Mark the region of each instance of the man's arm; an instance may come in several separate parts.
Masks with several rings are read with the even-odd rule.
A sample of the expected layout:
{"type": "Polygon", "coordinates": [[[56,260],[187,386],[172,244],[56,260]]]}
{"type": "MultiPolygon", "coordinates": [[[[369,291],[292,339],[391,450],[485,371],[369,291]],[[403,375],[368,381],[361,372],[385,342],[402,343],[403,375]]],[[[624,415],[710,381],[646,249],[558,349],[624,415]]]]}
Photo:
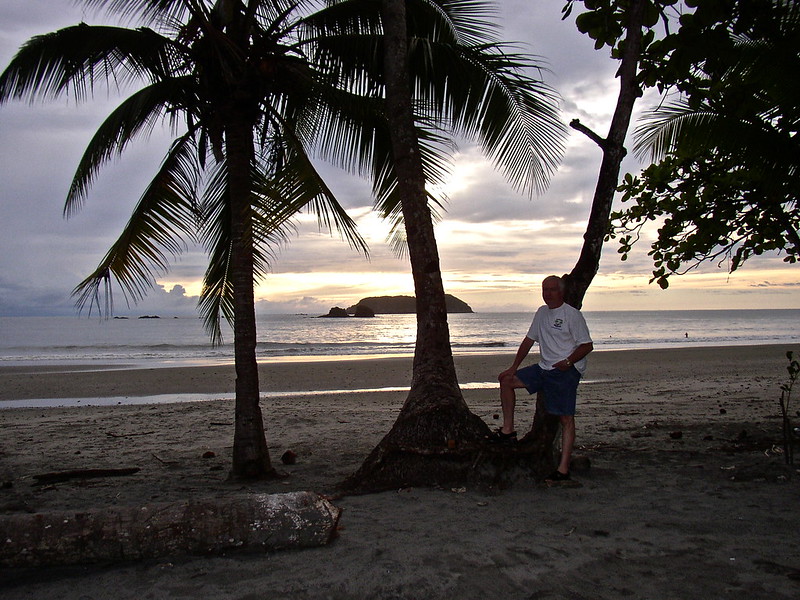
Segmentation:
{"type": "Polygon", "coordinates": [[[508,374],[514,374],[530,351],[535,341],[526,336],[520,344],[511,367],[502,372],[497,378],[499,379],[508,374]]]}
{"type": "Polygon", "coordinates": [[[579,361],[588,355],[593,349],[593,342],[589,342],[580,345],[565,359],[555,364],[554,367],[562,371],[569,369],[575,362],[579,361]]]}

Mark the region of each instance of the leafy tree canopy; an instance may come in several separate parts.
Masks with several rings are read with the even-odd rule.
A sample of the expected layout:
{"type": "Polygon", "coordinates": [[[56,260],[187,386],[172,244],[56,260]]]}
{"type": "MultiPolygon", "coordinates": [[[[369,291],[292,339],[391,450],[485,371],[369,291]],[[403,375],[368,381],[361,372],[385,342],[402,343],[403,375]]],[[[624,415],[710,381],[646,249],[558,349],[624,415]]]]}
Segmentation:
{"type": "Polygon", "coordinates": [[[619,236],[620,252],[624,261],[647,223],[655,221],[661,225],[649,253],[654,259],[653,280],[666,289],[670,275],[684,273],[711,259],[734,271],[750,257],[770,251],[783,252],[785,262],[795,263],[800,255],[798,195],[800,188],[800,146],[797,135],[800,122],[800,85],[794,75],[800,68],[800,8],[794,0],[710,0],[684,3],[687,11],[680,15],[677,30],[650,46],[652,62],[645,76],[669,94],[664,105],[646,114],[637,131],[636,151],[657,161],[637,176],[627,174],[620,189],[630,206],[614,214],[615,228],[610,237],[619,236]]]}

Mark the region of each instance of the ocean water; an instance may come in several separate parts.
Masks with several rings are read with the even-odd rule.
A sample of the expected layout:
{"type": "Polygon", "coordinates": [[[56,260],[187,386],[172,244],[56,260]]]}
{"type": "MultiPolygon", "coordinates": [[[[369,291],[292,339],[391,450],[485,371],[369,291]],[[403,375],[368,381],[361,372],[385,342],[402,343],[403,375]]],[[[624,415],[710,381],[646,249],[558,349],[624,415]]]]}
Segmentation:
{"type": "MultiPolygon", "coordinates": [[[[233,361],[232,333],[227,329],[223,346],[212,346],[199,318],[101,319],[74,317],[0,317],[0,366],[40,364],[131,364],[155,366],[224,363],[233,361]]],[[[786,344],[788,350],[800,343],[800,309],[764,310],[620,311],[584,313],[597,350],[757,344],[786,344]]],[[[304,315],[261,315],[258,319],[258,361],[399,355],[413,354],[416,324],[414,315],[379,315],[371,319],[335,319],[304,315]]],[[[514,352],[525,334],[532,318],[532,313],[495,313],[449,314],[451,342],[454,353],[514,352]]]]}

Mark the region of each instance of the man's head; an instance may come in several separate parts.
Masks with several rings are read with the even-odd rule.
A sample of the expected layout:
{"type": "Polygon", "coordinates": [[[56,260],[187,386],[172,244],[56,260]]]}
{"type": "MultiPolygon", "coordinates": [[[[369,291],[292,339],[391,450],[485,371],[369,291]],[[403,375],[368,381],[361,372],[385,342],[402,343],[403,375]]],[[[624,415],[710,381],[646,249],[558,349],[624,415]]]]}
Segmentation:
{"type": "Polygon", "coordinates": [[[542,296],[545,303],[551,310],[560,307],[564,302],[564,290],[565,286],[564,282],[559,276],[552,275],[545,278],[542,283],[542,296]]]}

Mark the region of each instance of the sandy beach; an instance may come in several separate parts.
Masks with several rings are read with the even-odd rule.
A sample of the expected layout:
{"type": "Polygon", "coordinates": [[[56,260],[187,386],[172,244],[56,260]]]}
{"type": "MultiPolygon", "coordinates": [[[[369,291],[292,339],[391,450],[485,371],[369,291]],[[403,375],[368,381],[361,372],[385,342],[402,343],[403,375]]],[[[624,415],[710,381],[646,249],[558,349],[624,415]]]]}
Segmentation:
{"type": "MultiPolygon", "coordinates": [[[[330,546],[277,553],[174,558],[131,563],[0,570],[0,597],[10,599],[202,598],[227,599],[409,599],[480,598],[537,599],[698,598],[787,599],[800,597],[800,473],[786,468],[780,453],[780,386],[786,378],[786,347],[773,346],[736,347],[594,352],[579,393],[577,454],[589,458],[591,469],[575,473],[572,485],[521,484],[511,489],[404,489],[378,494],[337,498],[334,503],[343,509],[338,536],[330,546]]],[[[306,490],[329,494],[343,478],[352,473],[392,425],[403,401],[412,363],[407,357],[364,360],[270,363],[261,366],[262,404],[272,460],[287,476],[278,481],[247,485],[226,483],[233,433],[233,367],[222,366],[108,370],[76,367],[0,367],[0,406],[16,400],[56,398],[79,399],[116,398],[118,405],[0,409],[0,514],[153,503],[199,497],[306,490]],[[38,485],[33,475],[74,469],[139,467],[136,474],[38,485]],[[121,399],[189,394],[221,398],[209,401],[127,405],[121,399]],[[279,457],[288,449],[297,454],[297,464],[284,466],[279,457]]],[[[511,362],[512,353],[455,357],[467,404],[491,426],[497,425],[498,399],[492,381],[511,362]]],[[[520,396],[518,426],[530,427],[534,401],[520,396]]]]}

